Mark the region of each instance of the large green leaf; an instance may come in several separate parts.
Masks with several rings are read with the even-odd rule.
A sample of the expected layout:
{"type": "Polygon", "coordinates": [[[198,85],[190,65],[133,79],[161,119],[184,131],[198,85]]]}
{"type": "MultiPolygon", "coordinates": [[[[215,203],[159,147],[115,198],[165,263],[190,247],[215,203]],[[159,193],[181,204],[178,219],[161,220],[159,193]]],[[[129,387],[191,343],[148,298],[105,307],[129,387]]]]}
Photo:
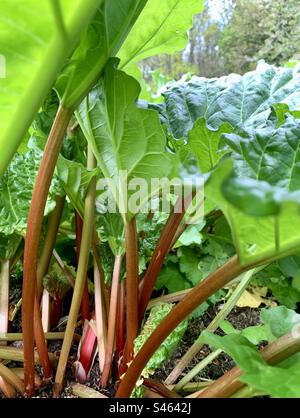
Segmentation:
{"type": "Polygon", "coordinates": [[[82,36],[80,44],[76,50],[60,76],[56,84],[56,89],[66,106],[72,106],[86,94],[98,78],[108,59],[116,54],[146,3],[147,0],[107,0],[103,2],[86,31],[82,36]]]}
{"type": "Polygon", "coordinates": [[[132,64],[136,63],[148,57],[163,53],[171,53],[183,49],[186,45],[188,39],[187,32],[192,25],[192,17],[203,10],[204,0],[148,0],[147,4],[144,9],[133,28],[130,34],[120,50],[118,56],[121,60],[120,68],[128,70],[132,64]]]}
{"type": "Polygon", "coordinates": [[[226,144],[232,152],[234,164],[234,173],[223,185],[222,189],[225,196],[230,202],[247,214],[256,216],[273,215],[278,215],[282,202],[293,202],[300,203],[300,120],[290,115],[286,115],[286,121],[277,128],[277,120],[268,121],[263,127],[246,130],[239,134],[231,134],[225,135],[226,144]]]}
{"type": "Polygon", "coordinates": [[[74,47],[78,41],[81,31],[84,30],[95,13],[102,0],[60,0],[45,0],[41,1],[31,0],[20,0],[16,1],[2,0],[0,4],[0,53],[5,56],[6,66],[6,78],[0,79],[0,89],[1,93],[0,106],[0,118],[1,122],[0,139],[1,156],[0,161],[0,175],[2,175],[24,136],[45,96],[51,87],[57,75],[74,47]]]}
{"type": "MultiPolygon", "coordinates": [[[[140,90],[139,84],[131,77],[116,69],[116,60],[111,60],[105,69],[104,74],[97,86],[89,95],[80,107],[77,116],[82,129],[87,139],[91,144],[99,165],[105,178],[112,179],[114,183],[113,192],[120,207],[120,212],[130,218],[134,214],[127,212],[127,201],[133,195],[133,191],[127,189],[130,181],[137,178],[143,178],[149,187],[152,179],[166,177],[171,174],[176,158],[165,150],[166,138],[155,111],[138,108],[135,103],[138,97],[140,90]],[[121,178],[122,172],[126,172],[127,176],[125,180],[121,178]]],[[[147,193],[140,205],[142,206],[149,197],[147,193]]]]}
{"type": "Polygon", "coordinates": [[[280,215],[254,217],[246,214],[226,199],[222,192],[222,188],[225,181],[232,175],[233,163],[228,157],[220,162],[214,171],[213,171],[205,189],[206,196],[218,206],[223,212],[230,226],[232,232],[234,244],[238,253],[241,263],[245,264],[262,261],[266,259],[280,258],[286,255],[297,253],[299,251],[300,239],[300,217],[299,206],[295,202],[283,201],[280,206],[280,215]]]}
{"type": "Polygon", "coordinates": [[[277,68],[271,65],[259,64],[256,70],[242,76],[234,74],[216,79],[208,79],[200,77],[193,77],[189,82],[177,82],[170,86],[164,94],[165,100],[165,113],[171,133],[177,138],[187,137],[197,119],[204,117],[209,128],[218,130],[222,124],[228,123],[234,128],[240,125],[254,126],[265,121],[269,115],[271,105],[280,102],[287,104],[291,110],[300,110],[300,73],[286,68],[277,68]]]}
{"type": "MultiPolygon", "coordinates": [[[[222,154],[218,151],[221,138],[224,133],[229,133],[241,126],[253,127],[264,123],[270,114],[270,106],[280,101],[290,105],[291,109],[300,109],[300,74],[291,70],[278,68],[260,63],[256,71],[248,73],[243,76],[235,75],[213,79],[194,77],[188,82],[177,82],[170,86],[164,94],[165,100],[165,107],[162,112],[170,131],[180,144],[180,153],[184,155],[184,148],[188,154],[191,150],[196,157],[202,174],[209,171],[216,165],[222,154]],[[185,145],[181,145],[183,136],[188,138],[185,145]]],[[[278,114],[284,112],[282,107],[276,108],[278,114]]]]}

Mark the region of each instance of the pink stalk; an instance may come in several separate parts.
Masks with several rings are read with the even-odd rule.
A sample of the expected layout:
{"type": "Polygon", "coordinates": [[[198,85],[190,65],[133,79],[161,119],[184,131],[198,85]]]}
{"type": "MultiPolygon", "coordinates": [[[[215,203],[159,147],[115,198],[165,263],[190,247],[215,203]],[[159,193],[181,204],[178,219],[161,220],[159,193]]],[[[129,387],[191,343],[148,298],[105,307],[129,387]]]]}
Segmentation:
{"type": "Polygon", "coordinates": [[[118,298],[119,291],[120,275],[122,263],[122,255],[117,255],[115,259],[112,281],[111,297],[110,304],[110,308],[108,322],[108,332],[106,348],[104,366],[101,378],[101,386],[106,387],[110,375],[113,357],[114,347],[115,343],[116,325],[118,298]]]}

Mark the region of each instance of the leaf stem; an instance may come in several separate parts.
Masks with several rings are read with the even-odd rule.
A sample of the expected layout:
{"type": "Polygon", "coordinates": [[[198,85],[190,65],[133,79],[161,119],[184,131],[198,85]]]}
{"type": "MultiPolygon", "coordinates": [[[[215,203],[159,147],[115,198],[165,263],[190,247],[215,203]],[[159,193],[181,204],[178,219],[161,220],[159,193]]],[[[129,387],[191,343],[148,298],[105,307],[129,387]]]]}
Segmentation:
{"type": "Polygon", "coordinates": [[[101,386],[106,387],[110,375],[113,358],[113,354],[115,342],[116,326],[117,312],[118,302],[118,298],[120,283],[120,276],[122,264],[122,255],[116,255],[115,259],[113,272],[111,293],[110,304],[110,308],[108,322],[108,328],[107,341],[105,355],[104,367],[101,378],[101,386]]]}
{"type": "Polygon", "coordinates": [[[25,390],[24,385],[21,379],[7,367],[4,364],[0,363],[0,376],[7,382],[17,390],[20,394],[24,395],[25,390]]]}
{"type": "MultiPolygon", "coordinates": [[[[2,333],[4,334],[0,334],[0,341],[22,341],[23,339],[23,334],[21,333],[2,333]]],[[[46,340],[60,340],[64,338],[64,332],[46,332],[45,335],[46,340]]]]}
{"type": "Polygon", "coordinates": [[[56,206],[53,212],[50,214],[47,227],[46,234],[41,255],[38,261],[37,272],[37,292],[39,301],[42,294],[43,285],[42,283],[43,277],[47,274],[53,253],[54,248],[59,226],[65,202],[65,196],[58,196],[56,199],[56,206]]]}
{"type": "MultiPolygon", "coordinates": [[[[39,302],[36,294],[35,298],[34,309],[34,336],[38,352],[43,370],[45,380],[51,379],[52,375],[52,366],[48,355],[48,351],[41,318],[41,314],[39,306],[39,302]]],[[[24,360],[25,363],[25,357],[24,360]]]]}
{"type": "Polygon", "coordinates": [[[24,336],[24,368],[25,372],[24,381],[27,395],[32,396],[34,393],[34,356],[34,311],[37,276],[37,266],[38,248],[40,240],[43,218],[47,197],[55,167],[62,143],[67,127],[74,110],[60,107],[55,118],[44,152],[40,167],[38,173],[34,189],[28,218],[24,254],[22,306],[22,324],[24,336]]]}
{"type": "Polygon", "coordinates": [[[116,380],[119,381],[120,375],[120,369],[121,359],[123,354],[125,341],[125,284],[125,280],[121,281],[119,288],[118,304],[117,326],[116,333],[116,347],[115,360],[116,376],[116,380]]]}
{"type": "MultiPolygon", "coordinates": [[[[56,396],[61,392],[69,354],[72,343],[78,315],[82,298],[87,272],[89,256],[92,240],[94,225],[95,193],[96,195],[96,179],[92,178],[89,185],[85,200],[84,220],[83,225],[81,248],[79,259],[78,267],[70,310],[68,320],[56,374],[55,380],[54,393],[56,396]]],[[[87,169],[94,169],[96,165],[96,161],[90,146],[88,146],[88,154],[87,169]]]]}
{"type": "Polygon", "coordinates": [[[219,349],[212,352],[201,360],[198,364],[183,377],[174,388],[175,391],[180,391],[198,374],[216,358],[222,353],[222,349],[219,349]]]}
{"type": "MultiPolygon", "coordinates": [[[[8,329],[9,309],[9,291],[10,269],[10,260],[0,260],[0,333],[6,333],[8,329]]],[[[5,342],[0,343],[0,345],[6,345],[5,342]]]]}
{"type": "Polygon", "coordinates": [[[182,198],[178,198],[175,205],[161,234],[148,267],[144,277],[139,297],[139,321],[141,324],[157,278],[165,258],[170,249],[179,226],[185,214],[185,212],[192,199],[192,194],[189,194],[182,202],[182,198]]]}
{"type": "MultiPolygon", "coordinates": [[[[88,291],[88,283],[87,278],[86,278],[84,287],[82,300],[81,305],[81,311],[82,325],[84,326],[86,320],[90,320],[89,294],[88,291]]],[[[77,264],[79,261],[82,236],[83,221],[77,211],[75,209],[75,215],[76,237],[76,244],[77,264]]]]}
{"type": "Polygon", "coordinates": [[[126,222],[125,227],[125,236],[126,258],[126,340],[124,356],[125,364],[132,360],[134,349],[134,341],[138,332],[138,246],[136,224],[135,217],[130,221],[126,222]]]}
{"type": "Polygon", "coordinates": [[[104,274],[98,256],[95,256],[95,244],[94,246],[93,252],[94,254],[94,287],[95,295],[94,293],[95,303],[96,331],[98,347],[99,369],[102,374],[104,368],[105,350],[107,342],[107,311],[105,297],[105,289],[104,274]]]}

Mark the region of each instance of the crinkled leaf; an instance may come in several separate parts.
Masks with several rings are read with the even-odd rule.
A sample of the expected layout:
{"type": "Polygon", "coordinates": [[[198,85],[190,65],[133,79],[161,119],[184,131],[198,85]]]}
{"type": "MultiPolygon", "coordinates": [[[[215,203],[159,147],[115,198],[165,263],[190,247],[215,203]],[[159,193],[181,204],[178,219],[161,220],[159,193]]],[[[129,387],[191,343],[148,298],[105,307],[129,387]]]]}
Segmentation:
{"type": "Polygon", "coordinates": [[[194,77],[188,82],[177,82],[170,86],[163,94],[165,98],[165,108],[160,108],[171,133],[179,140],[183,137],[188,138],[187,144],[177,144],[181,155],[188,155],[191,150],[196,157],[202,173],[209,171],[215,166],[222,154],[219,150],[220,141],[223,134],[231,132],[238,127],[243,126],[253,127],[261,125],[268,117],[271,111],[270,106],[280,101],[290,105],[291,110],[300,109],[300,73],[287,69],[278,68],[261,63],[256,70],[241,76],[234,74],[216,79],[208,79],[200,77],[194,77]]]}
{"type": "Polygon", "coordinates": [[[186,229],[181,235],[180,237],[173,247],[174,249],[183,246],[189,246],[194,244],[196,245],[200,245],[202,241],[202,235],[200,231],[204,227],[205,223],[203,222],[196,225],[189,225],[186,229]]]}
{"type": "Polygon", "coordinates": [[[107,241],[109,244],[112,251],[114,255],[123,255],[125,252],[124,221],[119,213],[107,213],[99,216],[98,225],[98,233],[99,231],[101,241],[107,241]]]}
{"type": "Polygon", "coordinates": [[[293,287],[293,282],[290,278],[285,276],[279,266],[280,261],[288,260],[290,257],[281,260],[277,263],[273,263],[260,272],[254,277],[253,282],[266,287],[271,290],[273,296],[280,304],[284,305],[288,308],[295,309],[297,304],[300,299],[300,291],[293,287]]]}
{"type": "Polygon", "coordinates": [[[88,186],[92,178],[98,175],[98,170],[89,171],[80,163],[73,161],[68,160],[60,155],[57,163],[56,170],[56,174],[66,194],[70,200],[72,205],[82,217],[84,213],[84,201],[88,186]]]}
{"type": "Polygon", "coordinates": [[[194,286],[198,284],[203,278],[202,272],[201,272],[199,267],[200,257],[192,248],[188,247],[183,247],[178,249],[179,265],[180,271],[185,274],[187,278],[194,286]]]}
{"type": "Polygon", "coordinates": [[[230,202],[248,215],[259,216],[278,215],[282,202],[295,202],[300,204],[300,121],[287,114],[285,122],[278,127],[276,122],[269,122],[263,127],[245,131],[240,134],[228,134],[224,136],[226,144],[231,150],[234,163],[234,174],[223,183],[222,190],[225,196],[230,202]]]}
{"type": "Polygon", "coordinates": [[[21,236],[17,234],[7,235],[0,233],[0,259],[5,260],[11,259],[14,255],[19,246],[22,239],[22,237],[21,236]]]}
{"type": "MultiPolygon", "coordinates": [[[[0,179],[0,233],[7,235],[11,235],[17,233],[21,235],[25,235],[27,224],[27,219],[34,185],[41,158],[41,155],[32,150],[27,153],[22,155],[16,154],[14,158],[3,175],[0,179]]],[[[55,208],[55,196],[60,193],[58,181],[54,177],[46,203],[45,216],[55,208]]]]}
{"type": "MultiPolygon", "coordinates": [[[[142,377],[147,377],[155,372],[155,370],[161,366],[163,362],[169,358],[176,347],[179,343],[188,325],[188,321],[184,319],[176,328],[163,342],[148,362],[142,373],[142,377]]],[[[137,353],[160,323],[170,312],[173,308],[173,304],[163,303],[159,303],[152,308],[139,336],[136,339],[134,345],[134,352],[137,353]]]]}
{"type": "Polygon", "coordinates": [[[219,129],[222,124],[227,123],[234,127],[241,125],[255,126],[265,121],[269,117],[271,105],[281,102],[289,105],[290,110],[300,110],[300,72],[295,72],[291,69],[279,68],[265,64],[259,64],[256,70],[242,76],[234,74],[216,79],[208,79],[200,77],[193,77],[189,82],[177,82],[170,86],[164,94],[165,100],[165,112],[171,132],[176,138],[187,137],[198,118],[205,117],[208,128],[219,129]]]}
{"type": "Polygon", "coordinates": [[[206,186],[206,196],[220,208],[226,217],[231,229],[235,246],[242,264],[246,264],[253,262],[261,261],[267,258],[280,258],[298,252],[300,241],[300,235],[296,232],[300,230],[300,216],[299,207],[296,203],[290,202],[282,202],[279,216],[274,216],[254,217],[246,214],[229,202],[222,193],[222,187],[224,182],[232,172],[233,168],[233,164],[229,157],[220,162],[212,174],[206,186]]]}

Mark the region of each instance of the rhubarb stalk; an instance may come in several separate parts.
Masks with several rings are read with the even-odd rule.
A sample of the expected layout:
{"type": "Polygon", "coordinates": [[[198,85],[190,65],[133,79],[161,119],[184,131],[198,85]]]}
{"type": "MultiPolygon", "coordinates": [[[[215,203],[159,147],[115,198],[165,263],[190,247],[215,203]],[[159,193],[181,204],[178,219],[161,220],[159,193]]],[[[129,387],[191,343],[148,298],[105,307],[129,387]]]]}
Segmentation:
{"type": "MultiPolygon", "coordinates": [[[[94,213],[95,205],[96,183],[95,177],[91,179],[86,196],[85,201],[84,218],[80,253],[78,267],[73,294],[68,320],[58,365],[55,381],[54,392],[56,396],[61,392],[63,385],[63,381],[67,364],[69,354],[72,343],[83,293],[86,280],[89,256],[90,252],[94,227],[94,213]]],[[[87,169],[94,169],[96,165],[96,161],[90,146],[88,144],[88,154],[87,169]]]]}
{"type": "Polygon", "coordinates": [[[101,386],[106,387],[110,375],[114,349],[115,342],[116,326],[117,310],[120,278],[120,274],[122,265],[122,255],[116,255],[115,260],[113,272],[111,294],[110,303],[110,307],[108,321],[108,327],[107,342],[105,354],[104,369],[101,378],[101,386]]]}
{"type": "MultiPolygon", "coordinates": [[[[9,309],[9,290],[10,268],[10,260],[0,260],[0,333],[7,333],[8,329],[9,309]]],[[[0,345],[6,345],[6,342],[0,342],[0,345]]]]}
{"type": "Polygon", "coordinates": [[[42,281],[44,276],[47,274],[52,256],[53,251],[58,231],[65,202],[65,196],[61,197],[59,195],[56,199],[56,206],[53,212],[50,214],[46,232],[45,240],[44,241],[41,255],[38,261],[37,270],[37,291],[39,300],[42,294],[43,285],[42,281]]]}
{"type": "Polygon", "coordinates": [[[117,327],[116,332],[116,346],[115,359],[116,377],[116,381],[119,381],[120,375],[120,367],[123,353],[124,349],[125,339],[125,279],[120,284],[119,288],[118,303],[117,327]]]}
{"type": "MultiPolygon", "coordinates": [[[[85,282],[82,300],[81,309],[81,313],[82,325],[84,326],[86,320],[89,321],[90,319],[89,295],[88,290],[88,282],[86,278],[85,282]]],[[[80,216],[76,210],[75,211],[75,215],[76,237],[76,245],[77,263],[79,262],[80,252],[81,242],[82,238],[82,234],[83,222],[80,216]]]]}
{"type": "Polygon", "coordinates": [[[125,229],[126,264],[126,341],[124,355],[124,360],[125,364],[131,361],[134,353],[134,341],[137,335],[138,329],[138,246],[136,226],[136,221],[134,217],[131,221],[126,222],[125,229]]]}
{"type": "Polygon", "coordinates": [[[139,300],[139,321],[142,322],[150,298],[157,278],[163,264],[165,257],[169,251],[176,235],[176,233],[188,207],[192,199],[192,194],[190,194],[183,200],[178,198],[175,205],[161,234],[143,280],[143,284],[140,291],[139,300]]]}
{"type": "MultiPolygon", "coordinates": [[[[226,318],[234,307],[242,294],[245,290],[254,274],[258,271],[258,269],[254,269],[244,273],[244,274],[240,282],[227,301],[223,307],[212,321],[208,326],[206,330],[210,332],[215,332],[219,326],[220,322],[226,318]]],[[[165,381],[165,385],[169,385],[175,382],[185,368],[201,349],[204,346],[200,339],[201,333],[194,343],[185,354],[170,374],[165,381]]],[[[184,376],[182,380],[173,388],[177,391],[181,390],[195,375],[199,373],[198,365],[196,365],[195,368],[189,371],[188,375],[184,376]]]]}
{"type": "Polygon", "coordinates": [[[41,234],[44,213],[47,197],[54,171],[57,160],[65,133],[73,112],[73,109],[66,109],[61,106],[58,111],[51,130],[44,152],[34,188],[27,224],[27,229],[24,252],[22,306],[22,324],[24,336],[24,368],[25,372],[24,381],[27,395],[34,395],[34,311],[37,277],[37,266],[38,250],[41,234]]]}
{"type": "Polygon", "coordinates": [[[99,257],[95,255],[96,252],[94,247],[93,253],[94,253],[94,274],[95,304],[96,326],[96,331],[98,346],[99,368],[102,374],[104,367],[105,352],[107,341],[107,312],[105,298],[105,289],[104,274],[101,266],[99,257]]]}

